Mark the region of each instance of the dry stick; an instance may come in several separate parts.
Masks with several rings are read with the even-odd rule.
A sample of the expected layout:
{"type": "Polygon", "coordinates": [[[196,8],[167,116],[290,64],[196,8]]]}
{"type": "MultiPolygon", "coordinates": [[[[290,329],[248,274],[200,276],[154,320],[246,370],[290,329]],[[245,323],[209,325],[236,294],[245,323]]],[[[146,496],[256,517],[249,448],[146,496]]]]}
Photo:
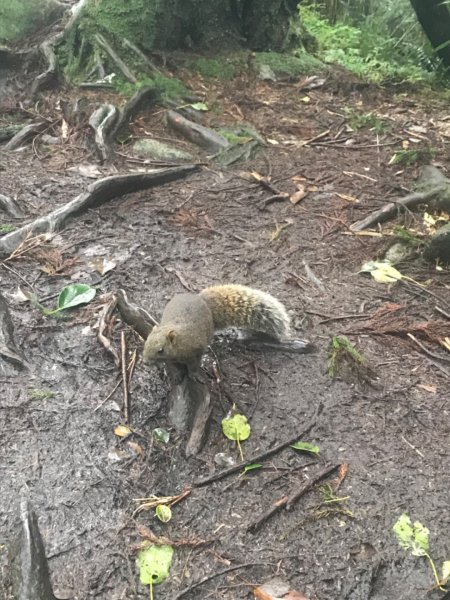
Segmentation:
{"type": "Polygon", "coordinates": [[[291,510],[296,502],[308,491],[316,484],[325,478],[340,467],[342,464],[335,464],[333,465],[329,465],[322,470],[318,475],[304,484],[300,489],[295,492],[290,496],[286,505],[286,510],[291,510]]]}
{"type": "Polygon", "coordinates": [[[428,356],[434,359],[449,363],[450,363],[450,359],[444,356],[441,356],[432,352],[425,347],[422,343],[417,340],[413,334],[407,332],[407,336],[428,356]]]}
{"type": "Polygon", "coordinates": [[[211,575],[206,577],[187,588],[178,593],[172,600],[178,600],[191,592],[198,587],[217,577],[219,577],[225,574],[244,568],[260,565],[266,565],[271,564],[266,562],[253,562],[249,563],[246,563],[229,567],[211,575]]]}
{"type": "Polygon", "coordinates": [[[438,306],[435,306],[435,310],[442,314],[445,317],[450,320],[450,314],[445,311],[438,306]]]}
{"type": "Polygon", "coordinates": [[[257,519],[248,526],[248,531],[254,533],[259,530],[264,523],[275,514],[284,508],[287,510],[291,510],[293,504],[298,501],[301,497],[315,485],[334,471],[340,467],[340,464],[334,464],[326,467],[315,477],[302,486],[295,492],[289,496],[285,496],[280,499],[257,519]]]}
{"type": "Polygon", "coordinates": [[[224,478],[239,471],[247,465],[252,463],[259,462],[276,454],[297,441],[305,435],[316,425],[317,419],[323,408],[323,404],[319,402],[315,412],[308,425],[304,428],[302,432],[298,433],[293,437],[268,450],[262,452],[229,468],[205,478],[194,481],[193,487],[199,487],[224,478]]]}
{"type": "Polygon", "coordinates": [[[424,286],[424,285],[406,281],[402,280],[399,281],[404,285],[408,290],[410,286],[421,291],[422,291],[431,296],[437,300],[450,307],[450,303],[445,300],[424,286]]]}
{"type": "Polygon", "coordinates": [[[123,329],[121,332],[121,366],[123,389],[123,397],[124,395],[123,408],[125,422],[127,425],[130,424],[130,399],[128,385],[127,369],[126,358],[126,353],[127,349],[125,332],[123,329]]]}
{"type": "Polygon", "coordinates": [[[104,400],[103,400],[95,407],[93,412],[97,412],[97,410],[103,406],[112,396],[118,388],[120,385],[121,381],[120,378],[110,393],[108,394],[104,400]]]}
{"type": "Polygon", "coordinates": [[[314,142],[327,136],[331,131],[330,129],[327,130],[301,143],[303,144],[300,145],[305,146],[311,144],[314,142]]]}

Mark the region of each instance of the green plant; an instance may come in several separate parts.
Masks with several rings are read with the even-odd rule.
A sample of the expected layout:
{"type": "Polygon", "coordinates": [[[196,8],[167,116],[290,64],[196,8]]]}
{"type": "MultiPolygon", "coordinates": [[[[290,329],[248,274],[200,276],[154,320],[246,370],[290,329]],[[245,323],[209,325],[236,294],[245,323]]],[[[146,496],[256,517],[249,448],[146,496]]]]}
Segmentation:
{"type": "Polygon", "coordinates": [[[238,447],[241,459],[244,460],[242,449],[240,442],[249,438],[251,432],[251,428],[245,415],[237,414],[232,415],[223,419],[221,424],[224,435],[229,439],[235,441],[238,447]]]}
{"type": "Polygon", "coordinates": [[[437,152],[436,149],[430,147],[428,148],[419,148],[415,149],[401,150],[397,151],[389,162],[389,164],[396,165],[401,164],[405,165],[409,165],[414,164],[421,161],[428,161],[434,158],[437,152]]]}
{"type": "Polygon", "coordinates": [[[448,591],[442,586],[447,583],[450,577],[450,561],[445,561],[442,566],[442,578],[439,577],[435,564],[429,552],[429,530],[418,521],[412,523],[410,517],[404,513],[399,518],[392,528],[401,547],[410,551],[413,556],[419,557],[423,556],[427,558],[433,573],[437,586],[443,591],[448,591]]]}
{"type": "MultiPolygon", "coordinates": [[[[398,39],[382,19],[385,3],[380,3],[380,10],[377,14],[377,18],[366,18],[356,21],[349,19],[332,24],[325,18],[317,8],[310,5],[302,5],[300,9],[301,18],[306,28],[317,40],[319,45],[318,56],[326,62],[339,63],[357,75],[374,82],[393,81],[405,81],[414,82],[431,80],[432,74],[421,66],[421,61],[418,53],[413,50],[419,46],[428,48],[425,36],[421,36],[419,28],[412,43],[407,44],[398,29],[398,39]],[[417,39],[421,40],[422,44],[417,44],[417,39]]],[[[411,23],[416,23],[411,8],[402,0],[405,7],[404,12],[411,15],[411,23]]]]}
{"type": "Polygon", "coordinates": [[[50,390],[44,389],[36,389],[36,388],[28,391],[28,395],[30,399],[37,400],[45,400],[53,398],[56,396],[56,393],[50,390]]]}
{"type": "Polygon", "coordinates": [[[347,109],[348,121],[352,129],[357,130],[365,128],[369,128],[377,134],[382,134],[387,132],[391,129],[391,125],[373,113],[359,113],[351,109],[347,109]]]}
{"type": "Polygon", "coordinates": [[[337,376],[340,364],[345,357],[349,357],[352,361],[361,365],[365,365],[366,361],[364,357],[348,339],[346,336],[333,336],[330,343],[330,353],[328,363],[328,372],[332,378],[337,376]]]}

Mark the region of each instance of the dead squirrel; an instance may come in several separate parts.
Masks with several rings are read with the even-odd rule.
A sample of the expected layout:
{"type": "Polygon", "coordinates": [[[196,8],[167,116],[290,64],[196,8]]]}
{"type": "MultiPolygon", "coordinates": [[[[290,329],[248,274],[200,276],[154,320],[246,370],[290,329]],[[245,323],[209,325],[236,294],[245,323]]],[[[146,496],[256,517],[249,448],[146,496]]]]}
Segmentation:
{"type": "MultiPolygon", "coordinates": [[[[290,319],[283,304],[269,294],[262,291],[241,285],[219,285],[204,289],[198,294],[180,294],[175,296],[164,309],[160,324],[154,327],[146,340],[143,354],[144,362],[164,361],[186,365],[191,373],[199,368],[202,356],[206,351],[215,332],[230,327],[242,328],[264,334],[275,343],[281,343],[290,337],[290,319]]],[[[306,342],[297,342],[303,345],[303,352],[308,352],[310,345],[306,342]]]]}

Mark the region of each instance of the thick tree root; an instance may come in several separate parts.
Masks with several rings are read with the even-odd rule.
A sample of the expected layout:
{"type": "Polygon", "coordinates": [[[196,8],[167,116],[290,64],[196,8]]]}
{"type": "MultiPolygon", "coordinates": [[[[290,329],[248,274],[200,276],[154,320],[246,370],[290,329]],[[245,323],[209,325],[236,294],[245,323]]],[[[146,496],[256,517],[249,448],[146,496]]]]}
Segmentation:
{"type": "Polygon", "coordinates": [[[208,128],[188,120],[177,112],[170,110],[167,114],[167,122],[170,126],[184,137],[193,143],[203,148],[207,151],[215,153],[230,147],[230,144],[226,138],[219,134],[208,128]]]}
{"type": "Polygon", "coordinates": [[[10,216],[14,218],[23,218],[24,216],[23,211],[15,200],[7,196],[0,194],[0,209],[7,213],[10,216]]]}
{"type": "Polygon", "coordinates": [[[350,230],[358,232],[382,222],[389,220],[406,211],[416,207],[422,204],[427,204],[431,210],[450,209],[450,180],[447,178],[435,167],[428,165],[423,168],[418,184],[418,191],[401,198],[392,201],[385,205],[381,208],[371,213],[363,219],[354,223],[350,226],[350,230]]]}
{"type": "Polygon", "coordinates": [[[197,165],[184,165],[177,167],[158,169],[144,173],[136,173],[106,177],[97,181],[88,187],[88,191],[81,194],[71,201],[48,214],[43,216],[13,232],[3,236],[0,240],[0,256],[7,256],[17,248],[28,237],[58,231],[64,228],[68,221],[85,212],[89,209],[100,205],[112,199],[123,195],[166,183],[184,177],[198,170],[197,165]]]}
{"type": "Polygon", "coordinates": [[[45,553],[45,549],[35,513],[31,508],[27,500],[22,500],[20,514],[21,530],[11,551],[12,557],[11,561],[14,598],[18,600],[56,600],[52,590],[47,559],[45,553]]]}
{"type": "Polygon", "coordinates": [[[24,127],[16,134],[11,138],[4,148],[5,151],[11,151],[16,149],[20,147],[26,143],[32,138],[43,131],[49,124],[44,121],[37,121],[24,127]]]}

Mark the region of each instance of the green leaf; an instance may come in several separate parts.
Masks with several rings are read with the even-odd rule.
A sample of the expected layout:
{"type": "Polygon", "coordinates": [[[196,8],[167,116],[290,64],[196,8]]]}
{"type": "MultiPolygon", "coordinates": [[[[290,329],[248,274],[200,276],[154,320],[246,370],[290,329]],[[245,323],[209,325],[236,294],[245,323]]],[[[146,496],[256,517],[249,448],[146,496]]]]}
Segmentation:
{"type": "Polygon", "coordinates": [[[57,303],[57,310],[63,310],[90,302],[96,296],[96,289],[86,284],[72,284],[67,286],[60,292],[57,303]]]}
{"type": "Polygon", "coordinates": [[[199,102],[197,103],[187,105],[197,111],[208,111],[209,109],[206,103],[199,102]]]}
{"type": "Polygon", "coordinates": [[[140,573],[140,582],[145,585],[158,584],[165,580],[169,574],[173,553],[174,552],[172,547],[168,545],[157,546],[153,545],[145,549],[139,553],[137,561],[140,573]]]}
{"type": "Polygon", "coordinates": [[[166,523],[170,521],[172,517],[172,512],[170,506],[162,504],[161,504],[156,507],[155,513],[157,517],[161,522],[166,523]]]}
{"type": "Polygon", "coordinates": [[[249,424],[247,419],[244,415],[236,414],[232,417],[228,418],[224,418],[222,421],[222,429],[224,434],[228,439],[236,441],[241,441],[246,440],[250,436],[251,430],[250,424],[249,424]]]}
{"type": "Polygon", "coordinates": [[[310,453],[316,455],[320,454],[320,447],[316,445],[312,444],[308,442],[304,442],[298,441],[291,445],[291,447],[297,450],[310,453]]]}
{"type": "Polygon", "coordinates": [[[155,428],[152,433],[155,440],[159,441],[165,444],[169,443],[170,437],[170,433],[166,430],[162,428],[155,428]]]}
{"type": "Polygon", "coordinates": [[[402,514],[394,525],[393,530],[396,535],[400,545],[405,549],[411,551],[412,556],[422,556],[426,555],[429,548],[428,535],[429,537],[429,530],[417,521],[412,524],[408,514],[402,514]]]}
{"type": "Polygon", "coordinates": [[[246,473],[253,470],[260,469],[262,466],[262,464],[256,463],[251,463],[253,464],[249,464],[244,467],[244,473],[246,473]]]}

